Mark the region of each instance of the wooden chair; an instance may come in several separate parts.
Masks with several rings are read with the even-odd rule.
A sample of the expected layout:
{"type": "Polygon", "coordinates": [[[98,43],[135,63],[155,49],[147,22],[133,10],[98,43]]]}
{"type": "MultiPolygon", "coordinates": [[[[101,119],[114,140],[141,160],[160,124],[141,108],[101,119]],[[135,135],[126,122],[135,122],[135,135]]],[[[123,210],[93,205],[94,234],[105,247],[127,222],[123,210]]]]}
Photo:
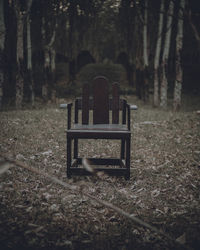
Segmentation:
{"type": "MultiPolygon", "coordinates": [[[[68,113],[67,145],[67,176],[71,178],[71,175],[87,175],[92,174],[82,167],[78,166],[82,164],[83,159],[78,156],[78,145],[79,139],[117,139],[121,141],[121,154],[119,158],[88,158],[90,165],[107,165],[103,168],[99,167],[94,170],[105,172],[110,175],[123,176],[128,180],[130,177],[130,154],[131,142],[130,119],[130,105],[127,104],[126,100],[119,99],[119,87],[117,83],[112,84],[112,98],[109,99],[109,88],[108,81],[105,77],[99,76],[93,80],[93,94],[91,99],[90,94],[89,84],[83,85],[82,98],[75,99],[74,116],[74,123],[71,127],[71,117],[72,103],[67,105],[68,113]],[[93,111],[93,122],[89,123],[91,110],[93,111]],[[79,111],[82,110],[82,121],[79,121],[79,111]],[[73,158],[72,155],[72,141],[73,143],[73,158]],[[107,166],[119,166],[118,168],[110,167],[107,166]],[[112,113],[112,117],[110,120],[109,114],[112,113]],[[119,116],[120,112],[122,115],[121,120],[119,116]]],[[[136,107],[132,109],[136,109],[136,107]]]]}

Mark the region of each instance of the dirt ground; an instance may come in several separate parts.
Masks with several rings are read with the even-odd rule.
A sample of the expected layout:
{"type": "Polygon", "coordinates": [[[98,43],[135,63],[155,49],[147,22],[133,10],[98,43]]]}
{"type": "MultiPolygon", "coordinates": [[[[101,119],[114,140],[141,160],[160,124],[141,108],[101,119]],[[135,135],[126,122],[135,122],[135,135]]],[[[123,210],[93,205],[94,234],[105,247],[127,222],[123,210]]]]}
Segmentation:
{"type": "MultiPolygon", "coordinates": [[[[138,104],[139,110],[131,112],[131,128],[132,132],[131,151],[131,179],[127,181],[121,177],[75,177],[70,180],[66,179],[66,142],[65,131],[67,124],[66,110],[59,109],[59,105],[45,106],[33,109],[0,111],[0,153],[25,163],[30,166],[56,177],[64,182],[81,186],[85,191],[101,200],[107,201],[155,227],[174,239],[170,240],[139,225],[85,196],[78,194],[53,183],[47,179],[17,166],[5,163],[3,157],[0,158],[0,172],[5,167],[11,167],[0,175],[0,249],[68,249],[72,250],[85,249],[117,249],[121,250],[130,249],[200,249],[200,115],[196,110],[200,110],[200,106],[187,103],[180,112],[175,113],[170,110],[163,111],[143,104],[129,96],[129,102],[138,104]]],[[[80,153],[83,157],[92,156],[117,156],[119,152],[119,146],[117,141],[99,140],[81,141],[80,153]]]]}

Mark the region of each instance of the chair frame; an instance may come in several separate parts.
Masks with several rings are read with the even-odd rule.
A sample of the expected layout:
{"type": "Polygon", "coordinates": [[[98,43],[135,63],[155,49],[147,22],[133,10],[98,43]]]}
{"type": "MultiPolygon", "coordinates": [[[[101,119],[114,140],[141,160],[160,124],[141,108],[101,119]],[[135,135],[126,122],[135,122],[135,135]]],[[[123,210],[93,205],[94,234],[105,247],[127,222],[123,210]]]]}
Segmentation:
{"type": "MultiPolygon", "coordinates": [[[[131,142],[130,119],[130,112],[131,106],[123,99],[119,99],[118,88],[116,82],[113,86],[113,98],[108,98],[108,114],[111,109],[112,111],[112,122],[110,125],[107,115],[102,114],[105,118],[106,123],[99,121],[101,118],[99,114],[101,108],[97,107],[96,118],[95,116],[95,100],[97,105],[101,97],[97,97],[96,101],[95,99],[95,89],[93,98],[90,98],[89,91],[89,85],[86,84],[83,90],[82,98],[78,98],[75,100],[74,115],[74,122],[73,126],[71,125],[72,121],[72,103],[67,104],[67,109],[68,121],[66,134],[67,140],[67,177],[69,178],[73,175],[89,175],[93,174],[89,172],[84,168],[78,165],[82,165],[83,159],[78,154],[78,143],[80,139],[102,139],[121,140],[121,149],[120,158],[88,158],[89,164],[92,165],[102,165],[119,166],[118,168],[102,167],[95,168],[96,171],[102,171],[109,175],[122,176],[126,179],[130,179],[130,154],[131,142]],[[89,124],[89,113],[92,109],[93,113],[93,124],[89,124]],[[79,121],[79,113],[82,109],[82,122],[79,121]],[[121,124],[119,124],[119,112],[121,109],[121,124]],[[72,148],[72,143],[73,145],[73,151],[72,148]]],[[[94,83],[100,81],[101,85],[108,81],[105,77],[99,76],[94,79],[94,83]]]]}

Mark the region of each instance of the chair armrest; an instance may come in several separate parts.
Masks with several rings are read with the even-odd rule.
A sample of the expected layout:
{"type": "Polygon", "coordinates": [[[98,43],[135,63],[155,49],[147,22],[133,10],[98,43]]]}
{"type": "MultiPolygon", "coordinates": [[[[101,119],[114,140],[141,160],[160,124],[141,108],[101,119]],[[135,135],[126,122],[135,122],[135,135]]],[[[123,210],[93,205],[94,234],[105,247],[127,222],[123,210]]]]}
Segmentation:
{"type": "Polygon", "coordinates": [[[137,110],[138,108],[138,106],[136,105],[130,104],[130,110],[137,110]]]}
{"type": "Polygon", "coordinates": [[[66,109],[73,104],[71,103],[62,103],[64,104],[60,104],[60,109],[66,109]]]}

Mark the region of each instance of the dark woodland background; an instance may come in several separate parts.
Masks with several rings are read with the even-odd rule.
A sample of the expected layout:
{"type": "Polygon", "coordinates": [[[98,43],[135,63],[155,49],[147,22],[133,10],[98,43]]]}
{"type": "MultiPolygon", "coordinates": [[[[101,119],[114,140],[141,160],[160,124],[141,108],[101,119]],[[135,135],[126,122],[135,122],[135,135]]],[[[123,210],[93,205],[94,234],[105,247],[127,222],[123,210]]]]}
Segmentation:
{"type": "MultiPolygon", "coordinates": [[[[38,98],[55,101],[55,98],[80,94],[80,82],[90,80],[94,74],[105,74],[111,81],[116,80],[120,81],[122,93],[135,94],[140,98],[145,100],[144,92],[145,85],[148,85],[148,94],[153,92],[153,68],[160,10],[161,0],[148,1],[147,12],[147,47],[149,64],[146,75],[143,56],[143,35],[145,0],[65,0],[59,1],[53,0],[45,1],[36,0],[22,1],[13,0],[7,1],[3,0],[4,28],[1,34],[1,61],[0,65],[1,71],[1,106],[12,105],[20,107],[25,102],[33,103],[38,98]],[[86,63],[91,66],[85,67],[86,63]]],[[[182,89],[184,93],[193,94],[199,94],[200,90],[199,77],[200,49],[199,30],[200,16],[200,2],[193,0],[187,0],[183,12],[183,47],[181,51],[181,65],[183,72],[182,89]]],[[[178,14],[180,7],[180,1],[174,0],[173,18],[171,27],[172,31],[167,71],[169,97],[173,94],[174,82],[176,78],[176,54],[175,54],[178,14]]],[[[167,32],[166,25],[170,1],[165,1],[164,9],[163,36],[167,32]]],[[[164,44],[162,37],[161,56],[164,44]]]]}

